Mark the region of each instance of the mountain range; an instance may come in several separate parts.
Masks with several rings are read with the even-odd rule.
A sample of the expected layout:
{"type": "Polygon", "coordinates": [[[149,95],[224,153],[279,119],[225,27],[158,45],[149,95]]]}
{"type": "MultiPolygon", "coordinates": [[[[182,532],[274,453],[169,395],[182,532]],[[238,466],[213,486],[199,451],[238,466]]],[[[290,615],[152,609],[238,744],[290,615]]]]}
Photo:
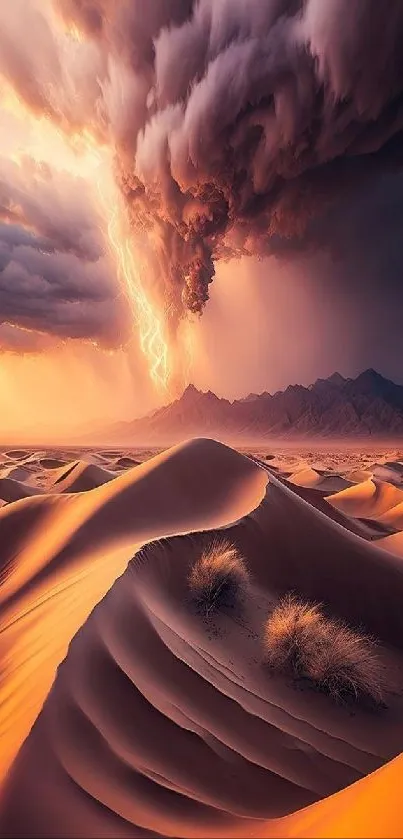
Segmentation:
{"type": "Polygon", "coordinates": [[[284,390],[273,393],[251,394],[244,398],[231,402],[210,392],[202,392],[190,384],[178,399],[147,416],[133,421],[115,425],[112,431],[114,440],[139,444],[163,444],[172,443],[190,436],[214,436],[221,439],[249,441],[288,437],[303,438],[311,437],[346,438],[352,437],[403,438],[403,387],[387,379],[371,368],[354,378],[345,378],[337,372],[325,379],[319,379],[311,386],[291,385],[284,390]]]}

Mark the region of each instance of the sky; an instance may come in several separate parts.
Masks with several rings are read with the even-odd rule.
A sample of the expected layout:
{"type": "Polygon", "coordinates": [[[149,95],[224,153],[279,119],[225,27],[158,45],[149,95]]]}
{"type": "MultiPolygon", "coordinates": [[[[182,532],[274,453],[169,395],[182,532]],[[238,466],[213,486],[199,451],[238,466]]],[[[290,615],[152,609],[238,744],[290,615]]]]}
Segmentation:
{"type": "Polygon", "coordinates": [[[138,416],[178,396],[189,382],[233,400],[251,392],[276,391],[292,383],[308,384],[335,371],[352,376],[371,366],[403,385],[403,299],[401,229],[403,218],[403,58],[400,47],[403,30],[403,7],[400,0],[389,0],[387,8],[374,0],[177,0],[34,0],[0,3],[0,408],[3,439],[76,439],[78,434],[138,416]]]}

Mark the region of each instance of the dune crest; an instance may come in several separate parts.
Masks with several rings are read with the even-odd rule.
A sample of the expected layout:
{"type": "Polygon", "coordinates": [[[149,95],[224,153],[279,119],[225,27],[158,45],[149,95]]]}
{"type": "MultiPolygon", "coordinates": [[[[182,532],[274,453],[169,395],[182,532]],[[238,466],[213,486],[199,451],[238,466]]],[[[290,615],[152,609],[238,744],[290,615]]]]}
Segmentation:
{"type": "MultiPolygon", "coordinates": [[[[88,571],[88,544],[95,554],[109,546],[112,561],[116,545],[126,546],[121,555],[122,572],[86,620],[82,621],[35,725],[18,754],[3,789],[0,823],[4,835],[80,836],[153,836],[192,837],[343,835],[343,811],[358,836],[361,823],[370,826],[359,797],[385,776],[373,772],[403,749],[401,726],[403,698],[391,695],[389,714],[351,714],[322,695],[295,687],[279,676],[269,677],[259,658],[259,633],[268,609],[279,593],[293,586],[306,596],[326,601],[333,613],[353,623],[361,620],[385,642],[403,638],[403,570],[398,560],[334,522],[273,475],[269,477],[258,466],[223,446],[205,440],[176,448],[87,494],[52,498],[56,508],[70,505],[83,513],[64,558],[61,550],[53,562],[71,569],[81,547],[88,571]],[[250,591],[240,614],[219,614],[210,627],[189,607],[187,581],[192,564],[226,524],[225,535],[245,558],[251,579],[250,591]],[[139,545],[152,539],[123,570],[135,537],[139,545]],[[150,499],[158,510],[159,533],[150,508],[150,499]],[[18,804],[23,795],[23,812],[18,804]]],[[[399,665],[401,653],[381,647],[392,669],[399,665]]]]}
{"type": "Polygon", "coordinates": [[[350,481],[338,475],[332,474],[328,474],[325,470],[323,473],[312,468],[305,468],[293,474],[288,478],[289,482],[297,486],[315,489],[324,492],[338,492],[352,485],[350,481]]]}
{"type": "Polygon", "coordinates": [[[398,504],[403,502],[403,490],[395,486],[384,481],[371,478],[327,497],[327,501],[334,507],[345,515],[355,518],[370,518],[376,520],[382,516],[398,504]]]}
{"type": "Polygon", "coordinates": [[[52,482],[49,491],[61,493],[69,493],[84,492],[95,488],[102,485],[116,476],[113,473],[97,465],[79,460],[57,470],[57,476],[52,482]]]}
{"type": "MultiPolygon", "coordinates": [[[[114,478],[92,454],[87,464],[75,460],[49,470],[48,492],[14,502],[0,509],[0,540],[2,547],[0,653],[3,678],[0,688],[1,775],[5,775],[0,796],[0,834],[9,836],[158,837],[322,837],[401,836],[400,782],[403,741],[403,643],[403,565],[386,538],[373,542],[360,523],[330,504],[319,487],[294,484],[257,458],[247,458],[217,442],[201,439],[182,444],[130,469],[114,478]],[[354,625],[362,624],[380,638],[380,656],[394,679],[386,711],[375,715],[338,706],[323,695],[267,671],[261,661],[260,640],[263,623],[281,594],[292,589],[307,599],[325,602],[330,613],[354,625]],[[215,540],[224,538],[237,549],[248,571],[248,586],[237,612],[230,609],[204,619],[190,605],[188,582],[192,565],[215,540]],[[90,489],[76,489],[76,479],[97,480],[107,472],[107,481],[90,489]]],[[[336,493],[330,498],[353,494],[347,505],[366,504],[373,515],[399,515],[398,488],[374,479],[336,493]]],[[[335,479],[318,468],[316,476],[335,479]]]]}
{"type": "Polygon", "coordinates": [[[4,775],[36,717],[53,680],[56,668],[65,655],[71,639],[141,545],[148,540],[196,529],[206,529],[229,524],[256,507],[263,496],[267,480],[267,474],[248,459],[226,447],[209,440],[198,439],[174,448],[92,490],[72,495],[43,495],[24,499],[0,510],[0,540],[2,552],[0,599],[1,615],[0,658],[3,676],[0,688],[0,732],[2,740],[0,774],[4,775]]]}

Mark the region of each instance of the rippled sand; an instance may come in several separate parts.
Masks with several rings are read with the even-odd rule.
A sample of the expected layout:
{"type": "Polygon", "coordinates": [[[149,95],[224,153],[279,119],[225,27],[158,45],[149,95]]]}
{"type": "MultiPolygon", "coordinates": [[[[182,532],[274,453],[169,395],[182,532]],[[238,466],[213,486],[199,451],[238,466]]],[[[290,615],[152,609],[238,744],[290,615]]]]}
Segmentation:
{"type": "Polygon", "coordinates": [[[251,451],[246,456],[212,440],[196,440],[159,454],[141,451],[44,452],[15,451],[2,454],[0,476],[1,636],[0,727],[1,759],[0,833],[6,836],[175,836],[401,836],[403,827],[399,808],[403,739],[403,570],[401,559],[403,469],[398,452],[340,453],[337,471],[337,453],[251,451]],[[263,621],[281,593],[291,589],[326,604],[332,612],[354,624],[362,624],[380,640],[381,657],[391,677],[387,708],[378,713],[334,704],[330,699],[282,676],[270,676],[263,665],[260,640],[263,621]],[[253,581],[240,613],[226,612],[206,623],[189,607],[187,583],[188,570],[211,540],[224,533],[243,553],[253,581]]]}

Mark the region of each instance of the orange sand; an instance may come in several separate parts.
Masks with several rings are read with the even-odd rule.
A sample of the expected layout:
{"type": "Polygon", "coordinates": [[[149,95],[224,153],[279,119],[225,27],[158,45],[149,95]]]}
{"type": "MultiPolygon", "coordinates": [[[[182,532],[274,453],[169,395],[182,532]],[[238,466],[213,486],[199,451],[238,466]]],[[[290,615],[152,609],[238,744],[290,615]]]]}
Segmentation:
{"type": "Polygon", "coordinates": [[[377,479],[368,479],[323,500],[327,485],[339,486],[336,475],[305,476],[305,483],[286,483],[261,465],[212,440],[194,440],[130,468],[135,458],[101,455],[64,465],[64,459],[42,457],[42,474],[37,469],[38,459],[27,453],[9,453],[29,475],[19,486],[30,494],[0,508],[1,583],[0,590],[0,711],[1,755],[0,834],[9,836],[336,837],[400,837],[403,832],[400,801],[403,741],[403,565],[387,543],[401,534],[372,542],[345,527],[343,516],[393,520],[394,527],[401,526],[399,488],[377,479]],[[312,690],[299,690],[283,676],[269,676],[261,662],[259,639],[263,620],[278,595],[292,587],[354,624],[362,622],[380,639],[382,656],[395,682],[386,711],[375,715],[357,709],[354,714],[312,690]],[[188,606],[186,575],[203,548],[221,533],[234,542],[245,557],[253,581],[241,615],[220,614],[209,627],[188,606]]]}

